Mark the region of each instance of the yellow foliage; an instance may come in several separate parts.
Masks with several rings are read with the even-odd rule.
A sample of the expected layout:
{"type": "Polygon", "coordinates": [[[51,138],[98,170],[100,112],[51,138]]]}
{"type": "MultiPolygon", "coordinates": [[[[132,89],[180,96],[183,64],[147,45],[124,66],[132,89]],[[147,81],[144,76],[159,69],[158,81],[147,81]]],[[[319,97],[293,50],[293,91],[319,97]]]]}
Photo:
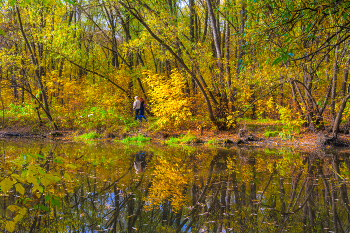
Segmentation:
{"type": "Polygon", "coordinates": [[[11,189],[14,183],[15,185],[16,181],[14,179],[6,178],[2,180],[0,184],[1,191],[4,193],[5,193],[11,189]]]}
{"type": "Polygon", "coordinates": [[[184,175],[188,173],[188,169],[183,166],[179,166],[180,160],[175,158],[171,163],[166,160],[162,158],[158,158],[155,164],[154,171],[154,175],[152,185],[149,191],[149,195],[146,200],[148,204],[144,209],[149,210],[154,206],[160,205],[164,200],[170,200],[173,207],[176,212],[182,207],[186,200],[185,197],[187,196],[182,192],[189,181],[188,176],[184,175]]]}
{"type": "Polygon", "coordinates": [[[276,107],[278,110],[279,115],[280,113],[280,118],[283,124],[286,128],[293,129],[296,127],[301,127],[305,122],[305,120],[301,119],[301,117],[299,113],[294,113],[288,106],[284,107],[277,104],[276,103],[276,107]]]}
{"type": "Polygon", "coordinates": [[[268,112],[272,112],[276,111],[275,104],[273,98],[274,97],[270,97],[268,101],[266,103],[266,111],[268,112]]]}
{"type": "Polygon", "coordinates": [[[15,229],[16,223],[12,221],[8,221],[6,224],[6,228],[9,232],[13,232],[15,229]]]}
{"type": "Polygon", "coordinates": [[[235,128],[236,126],[236,118],[239,113],[239,111],[234,111],[236,112],[233,112],[229,114],[228,115],[226,118],[227,127],[230,128],[235,128]]]}
{"type": "Polygon", "coordinates": [[[175,68],[170,76],[170,77],[153,74],[149,71],[144,73],[146,76],[146,81],[150,88],[149,94],[151,101],[152,106],[151,110],[158,119],[157,123],[160,128],[166,127],[170,125],[176,126],[180,126],[183,122],[187,121],[191,115],[190,108],[190,99],[186,96],[184,92],[185,86],[184,78],[175,68]]]}

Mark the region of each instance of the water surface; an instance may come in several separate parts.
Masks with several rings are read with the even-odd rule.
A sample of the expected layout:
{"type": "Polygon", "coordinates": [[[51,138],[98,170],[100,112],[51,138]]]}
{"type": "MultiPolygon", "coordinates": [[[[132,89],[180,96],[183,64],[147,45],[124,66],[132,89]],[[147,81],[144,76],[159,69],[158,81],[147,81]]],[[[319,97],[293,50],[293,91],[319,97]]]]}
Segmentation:
{"type": "Polygon", "coordinates": [[[305,152],[288,148],[253,148],[245,147],[219,148],[203,146],[197,147],[183,146],[173,147],[148,144],[130,145],[95,143],[90,144],[34,141],[0,141],[0,162],[1,160],[0,183],[5,180],[12,182],[12,186],[6,194],[0,193],[0,230],[9,229],[14,223],[15,232],[350,232],[350,208],[348,199],[350,160],[348,150],[319,150],[311,152],[305,152]]]}

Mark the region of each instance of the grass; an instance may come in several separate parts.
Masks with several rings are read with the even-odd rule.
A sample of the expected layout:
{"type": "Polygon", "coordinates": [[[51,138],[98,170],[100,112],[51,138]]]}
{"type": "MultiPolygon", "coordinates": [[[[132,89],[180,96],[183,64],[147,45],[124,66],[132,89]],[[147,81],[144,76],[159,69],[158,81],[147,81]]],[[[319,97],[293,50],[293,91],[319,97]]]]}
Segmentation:
{"type": "Polygon", "coordinates": [[[264,136],[268,138],[269,137],[274,137],[278,135],[280,133],[277,131],[266,130],[265,132],[264,130],[264,136]]]}
{"type": "Polygon", "coordinates": [[[293,139],[292,132],[289,130],[285,130],[281,132],[280,131],[279,136],[284,140],[293,139]]]}
{"type": "Polygon", "coordinates": [[[125,144],[141,143],[147,142],[150,141],[150,137],[144,137],[143,135],[139,134],[138,136],[132,137],[128,137],[122,140],[121,142],[125,144]]]}
{"type": "Polygon", "coordinates": [[[180,137],[171,137],[166,141],[164,142],[167,144],[189,144],[193,142],[197,139],[196,136],[189,134],[185,134],[187,135],[180,135],[180,137]]]}
{"type": "Polygon", "coordinates": [[[207,141],[206,144],[218,144],[221,142],[219,140],[215,139],[211,139],[207,141]]]}
{"type": "Polygon", "coordinates": [[[276,120],[268,118],[253,119],[245,118],[239,118],[238,121],[238,123],[242,124],[253,125],[280,125],[282,124],[280,120],[276,120]]]}
{"type": "MultiPolygon", "coordinates": [[[[276,128],[274,129],[276,130],[268,129],[264,131],[264,135],[266,138],[279,136],[280,138],[284,140],[293,139],[292,132],[293,134],[293,130],[288,128],[281,128],[280,127],[276,128]]],[[[295,130],[300,132],[300,129],[295,130]]]]}
{"type": "Polygon", "coordinates": [[[89,132],[91,133],[87,133],[77,136],[75,136],[75,140],[80,141],[84,141],[93,140],[101,138],[101,135],[96,132],[89,132]]]}

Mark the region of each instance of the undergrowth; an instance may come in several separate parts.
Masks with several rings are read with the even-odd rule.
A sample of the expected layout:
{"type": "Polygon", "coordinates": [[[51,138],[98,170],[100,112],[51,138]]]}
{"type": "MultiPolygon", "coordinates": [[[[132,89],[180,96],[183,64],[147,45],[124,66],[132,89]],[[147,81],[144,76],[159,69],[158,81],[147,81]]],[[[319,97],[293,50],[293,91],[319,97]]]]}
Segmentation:
{"type": "Polygon", "coordinates": [[[220,141],[216,139],[211,139],[206,142],[204,143],[209,144],[219,144],[220,141]]]}
{"type": "Polygon", "coordinates": [[[93,140],[101,138],[101,135],[96,132],[90,132],[88,133],[83,134],[78,136],[75,136],[74,140],[75,139],[77,141],[93,140]]]}
{"type": "Polygon", "coordinates": [[[264,130],[264,136],[267,137],[274,137],[278,135],[280,133],[277,131],[266,130],[265,132],[264,130]]]}
{"type": "Polygon", "coordinates": [[[139,134],[138,136],[132,137],[128,137],[120,141],[124,144],[128,144],[139,143],[149,142],[151,140],[150,137],[144,137],[143,135],[139,134]]]}
{"type": "Polygon", "coordinates": [[[195,136],[191,134],[182,135],[184,134],[180,135],[180,137],[171,137],[166,141],[164,142],[167,144],[189,144],[193,142],[197,139],[196,136],[195,136]]]}

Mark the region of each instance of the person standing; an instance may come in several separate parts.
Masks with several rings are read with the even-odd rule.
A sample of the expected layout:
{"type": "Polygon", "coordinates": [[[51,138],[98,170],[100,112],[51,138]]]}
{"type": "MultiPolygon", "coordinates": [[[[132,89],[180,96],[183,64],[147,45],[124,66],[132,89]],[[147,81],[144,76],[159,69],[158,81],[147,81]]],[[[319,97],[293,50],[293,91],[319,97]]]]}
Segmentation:
{"type": "Polygon", "coordinates": [[[139,100],[141,105],[140,106],[140,120],[141,122],[143,117],[147,123],[147,119],[145,117],[145,109],[146,105],[145,102],[141,96],[139,100]]]}
{"type": "Polygon", "coordinates": [[[135,96],[135,100],[133,104],[133,108],[135,111],[135,120],[137,120],[137,119],[141,122],[142,117],[141,119],[139,115],[140,113],[141,103],[138,98],[138,96],[135,96]]]}

